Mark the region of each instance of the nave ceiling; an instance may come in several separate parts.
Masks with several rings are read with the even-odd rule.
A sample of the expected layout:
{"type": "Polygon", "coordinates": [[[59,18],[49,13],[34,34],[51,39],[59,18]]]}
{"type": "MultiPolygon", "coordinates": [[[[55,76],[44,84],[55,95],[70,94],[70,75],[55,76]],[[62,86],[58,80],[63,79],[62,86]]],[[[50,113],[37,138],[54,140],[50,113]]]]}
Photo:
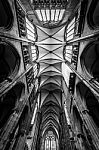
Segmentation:
{"type": "Polygon", "coordinates": [[[24,6],[26,10],[27,15],[30,21],[34,24],[35,24],[37,31],[38,39],[35,43],[35,44],[38,48],[38,58],[36,61],[39,65],[39,71],[38,76],[40,83],[39,92],[40,96],[39,101],[39,106],[42,116],[41,127],[42,137],[44,137],[50,130],[59,138],[60,123],[59,119],[60,117],[60,113],[62,110],[62,103],[63,105],[62,98],[62,91],[63,93],[62,86],[62,77],[63,79],[62,72],[62,64],[64,61],[63,55],[64,41],[64,37],[65,27],[69,17],[79,1],[80,0],[70,0],[66,1],[62,0],[49,0],[51,1],[43,0],[21,0],[21,1],[24,6]],[[52,16],[53,14],[54,12],[54,17],[52,16]],[[48,14],[49,11],[49,16],[48,14]]]}
{"type": "Polygon", "coordinates": [[[60,123],[59,122],[60,112],[62,108],[62,76],[61,67],[63,60],[63,50],[64,34],[65,26],[62,26],[59,30],[59,28],[54,29],[56,30],[51,29],[47,29],[37,26],[38,42],[37,40],[38,50],[39,50],[38,55],[39,55],[37,61],[39,64],[39,71],[38,76],[40,80],[40,98],[39,105],[42,115],[42,119],[41,126],[42,136],[46,136],[44,135],[47,134],[48,130],[52,130],[55,134],[56,132],[57,139],[59,136],[60,123]]]}

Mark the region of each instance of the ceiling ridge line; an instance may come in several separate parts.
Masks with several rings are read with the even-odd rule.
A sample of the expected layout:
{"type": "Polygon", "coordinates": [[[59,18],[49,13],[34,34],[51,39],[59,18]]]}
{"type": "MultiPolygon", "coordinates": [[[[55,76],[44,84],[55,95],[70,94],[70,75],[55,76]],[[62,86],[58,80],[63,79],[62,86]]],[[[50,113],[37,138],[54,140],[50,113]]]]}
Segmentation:
{"type": "MultiPolygon", "coordinates": [[[[62,47],[64,47],[62,45],[52,50],[51,51],[41,46],[37,46],[45,50],[46,51],[50,52],[48,53],[53,52],[57,50],[62,47]]],[[[43,43],[43,45],[44,45],[44,44],[43,43]]]]}
{"type": "MultiPolygon", "coordinates": [[[[49,52],[47,53],[43,56],[39,59],[41,59],[42,58],[49,54],[54,54],[55,55],[55,53],[54,53],[52,49],[52,51],[48,50],[45,50],[49,52]]],[[[56,51],[56,50],[55,49],[55,51],[56,51]]],[[[58,56],[58,55],[57,54],[57,56],[58,56]]],[[[50,58],[49,57],[49,59],[50,59],[50,58]]]]}
{"type": "MultiPolygon", "coordinates": [[[[46,82],[48,83],[44,82],[41,86],[40,84],[40,88],[41,88],[49,84],[51,85],[52,84],[58,87],[56,89],[58,90],[59,87],[61,90],[61,86],[56,82],[54,84],[53,80],[52,82],[46,82]]],[[[49,91],[48,96],[50,92],[51,91],[53,94],[54,90],[50,90],[49,90],[48,93],[49,91]]]]}
{"type": "MultiPolygon", "coordinates": [[[[61,71],[52,65],[53,66],[48,66],[43,69],[39,74],[43,74],[41,73],[48,68],[52,67],[56,69],[58,71],[60,71],[58,73],[62,73],[61,72],[61,71]]],[[[56,74],[57,72],[55,70],[56,74]]],[[[47,72],[47,71],[46,70],[46,72],[47,72]]]]}
{"type": "MultiPolygon", "coordinates": [[[[40,62],[38,63],[43,64],[50,65],[50,63],[44,62],[40,62]]],[[[53,63],[53,64],[57,64],[61,62],[55,62],[57,63],[53,63]]],[[[51,65],[52,65],[52,64],[51,63],[51,65]]]]}
{"type": "Polygon", "coordinates": [[[53,53],[55,51],[62,47],[62,45],[52,50],[53,53]]]}
{"type": "Polygon", "coordinates": [[[60,104],[56,96],[53,94],[53,95],[58,102],[58,103],[61,107],[61,102],[60,104]]]}
{"type": "Polygon", "coordinates": [[[49,37],[50,35],[38,26],[37,25],[35,26],[39,29],[49,37]]]}
{"type": "MultiPolygon", "coordinates": [[[[49,113],[48,118],[47,117],[46,115],[45,118],[43,119],[42,124],[46,124],[48,120],[48,121],[50,120],[56,124],[56,123],[60,123],[57,121],[56,115],[53,115],[53,116],[51,115],[52,113],[49,113]]],[[[53,124],[50,121],[49,123],[53,124]]],[[[46,114],[47,115],[47,114],[46,114]]]]}
{"type": "Polygon", "coordinates": [[[41,49],[45,49],[44,50],[49,52],[50,50],[47,49],[43,47],[38,45],[38,47],[43,48],[41,49]]]}
{"type": "Polygon", "coordinates": [[[43,39],[37,42],[42,42],[44,40],[48,39],[50,37],[47,37],[43,39]]]}
{"type": "Polygon", "coordinates": [[[57,43],[48,43],[50,44],[46,43],[44,43],[37,41],[39,42],[34,42],[36,46],[43,45],[63,45],[63,47],[65,43],[66,45],[66,42],[64,41],[57,43]]]}
{"type": "MultiPolygon", "coordinates": [[[[45,83],[46,85],[46,83],[49,79],[49,78],[43,82],[40,86],[43,86],[45,83]]],[[[53,79],[53,80],[57,82],[54,82],[59,84],[57,81],[53,79]]],[[[51,83],[55,83],[53,82],[48,82],[51,83]]],[[[61,85],[59,85],[59,86],[60,86],[61,85]]]]}
{"type": "MultiPolygon", "coordinates": [[[[48,102],[53,102],[54,99],[55,99],[58,104],[60,105],[58,100],[53,94],[52,92],[51,94],[49,93],[45,100],[45,101],[48,100],[48,102]],[[50,94],[53,98],[53,99],[49,99],[47,98],[50,94]]],[[[54,102],[55,102],[55,101],[54,100],[54,102]]]]}
{"type": "Polygon", "coordinates": [[[48,66],[44,68],[40,73],[41,73],[48,68],[50,67],[48,66]]]}
{"type": "MultiPolygon", "coordinates": [[[[40,60],[36,60],[37,63],[44,64],[48,64],[50,63],[44,62],[42,61],[47,59],[43,59],[43,60],[38,61],[40,60]]],[[[59,59],[57,60],[58,62],[52,64],[57,64],[62,62],[64,62],[60,60],[59,62],[59,59]]],[[[53,61],[55,60],[50,60],[53,61]]]]}
{"type": "Polygon", "coordinates": [[[49,52],[47,53],[41,57],[38,58],[38,60],[43,58],[44,57],[49,54],[49,52]]]}
{"type": "Polygon", "coordinates": [[[43,64],[49,65],[49,63],[43,62],[39,62],[40,64],[44,63],[43,64]]]}
{"type": "MultiPolygon", "coordinates": [[[[55,55],[60,58],[59,61],[61,59],[62,62],[62,57],[58,56],[57,54],[52,51],[49,51],[49,52],[42,56],[43,57],[38,58],[38,60],[43,58],[44,57],[49,54],[51,54],[55,55]]],[[[50,58],[49,57],[49,59],[50,59],[50,58]]]]}
{"type": "Polygon", "coordinates": [[[54,52],[52,53],[63,60],[62,58],[55,53],[54,52]]]}
{"type": "Polygon", "coordinates": [[[63,26],[56,31],[56,32],[51,35],[52,36],[53,36],[57,33],[64,27],[66,26],[64,24],[63,26]]]}
{"type": "Polygon", "coordinates": [[[49,77],[41,84],[42,85],[47,81],[49,80],[49,77]]]}
{"type": "MultiPolygon", "coordinates": [[[[49,92],[44,101],[48,100],[49,95],[52,95],[52,93],[50,94],[49,92]]],[[[54,96],[54,95],[53,94],[53,96],[54,96]]]]}
{"type": "Polygon", "coordinates": [[[40,105],[41,107],[43,103],[48,95],[48,94],[43,98],[44,99],[40,101],[40,105]]]}
{"type": "Polygon", "coordinates": [[[53,65],[49,65],[49,66],[44,69],[44,70],[51,67],[55,68],[57,71],[62,72],[53,65]]]}
{"type": "Polygon", "coordinates": [[[46,124],[42,127],[45,128],[43,135],[47,129],[48,131],[48,128],[53,126],[53,130],[54,129],[57,136],[58,137],[59,137],[58,132],[59,131],[56,132],[57,129],[58,131],[58,128],[55,124],[54,122],[54,124],[51,123],[47,124],[46,124]]]}
{"type": "Polygon", "coordinates": [[[60,77],[62,76],[60,75],[56,74],[58,75],[52,75],[54,76],[50,75],[40,75],[43,76],[53,78],[57,76],[60,77]]]}
{"type": "Polygon", "coordinates": [[[57,69],[53,63],[52,65],[49,66],[52,66],[60,72],[61,72],[58,68],[57,69]]]}
{"type": "MultiPolygon", "coordinates": [[[[47,71],[43,73],[45,73],[50,72],[55,72],[57,75],[62,76],[62,73],[61,72],[51,71],[47,71]]],[[[42,74],[41,72],[38,76],[38,77],[41,76],[42,76],[43,72],[42,74]]],[[[46,76],[48,76],[47,74],[46,76]]]]}
{"type": "MultiPolygon", "coordinates": [[[[50,102],[47,102],[48,105],[50,103],[51,107],[49,107],[56,111],[56,115],[58,115],[57,110],[55,109],[61,107],[57,104],[54,104],[56,103],[52,101],[52,103],[50,102]],[[56,107],[56,108],[55,108],[55,107],[56,107]]],[[[47,105],[43,105],[44,109],[45,108],[47,107],[47,110],[49,110],[48,106],[47,105]]],[[[55,112],[54,111],[54,113],[55,113],[55,112]]]]}
{"type": "Polygon", "coordinates": [[[48,119],[46,115],[42,121],[42,123],[46,122],[46,118],[48,120],[50,117],[52,120],[56,120],[58,123],[57,119],[55,119],[56,116],[53,112],[53,116],[51,115],[52,113],[49,113],[48,115],[48,119]]]}
{"type": "Polygon", "coordinates": [[[63,41],[59,43],[48,43],[50,44],[45,43],[35,42],[36,47],[37,46],[42,45],[61,45],[65,46],[62,44],[66,44],[66,42],[63,42],[63,41]]]}
{"type": "Polygon", "coordinates": [[[62,42],[62,41],[52,36],[52,38],[58,41],[62,42]]]}
{"type": "MultiPolygon", "coordinates": [[[[49,112],[48,117],[52,118],[53,119],[54,118],[56,120],[55,118],[56,116],[54,112],[49,112]],[[52,116],[52,114],[53,114],[53,115],[52,116]]],[[[46,121],[46,117],[48,119],[46,115],[43,120],[43,122],[46,121]]],[[[45,116],[47,113],[46,111],[45,116]]]]}
{"type": "Polygon", "coordinates": [[[55,112],[57,116],[57,114],[56,110],[52,107],[49,108],[48,107],[45,111],[45,113],[50,110],[54,112],[54,114],[55,112]]]}
{"type": "Polygon", "coordinates": [[[48,122],[46,122],[43,126],[42,124],[43,128],[49,128],[47,127],[51,125],[52,126],[53,124],[54,127],[54,129],[55,127],[57,131],[58,129],[57,130],[58,126],[56,126],[60,124],[58,122],[57,121],[54,122],[53,120],[48,120],[48,122]],[[57,123],[58,124],[54,123],[57,122],[57,123]]]}
{"type": "MultiPolygon", "coordinates": [[[[51,77],[51,75],[40,75],[46,77],[51,77]]],[[[55,75],[54,78],[55,76],[62,77],[61,75],[55,75]]]]}
{"type": "Polygon", "coordinates": [[[60,85],[60,84],[55,78],[54,80],[60,85]]]}
{"type": "Polygon", "coordinates": [[[41,88],[43,87],[38,88],[40,89],[40,90],[41,92],[46,91],[49,93],[49,90],[45,89],[42,90],[42,89],[39,88],[41,88]]]}
{"type": "MultiPolygon", "coordinates": [[[[59,61],[59,59],[53,58],[48,58],[44,59],[45,60],[55,60],[59,61]]],[[[42,59],[41,61],[44,61],[42,59]]],[[[65,61],[66,60],[62,61],[65,62],[65,61]]],[[[36,61],[37,61],[37,60],[36,59],[36,61]]],[[[42,63],[44,62],[41,62],[42,63]]]]}
{"type": "MultiPolygon", "coordinates": [[[[52,110],[54,109],[50,109],[46,111],[45,112],[45,116],[48,112],[49,113],[48,116],[53,117],[52,114],[53,114],[55,118],[57,114],[54,114],[56,113],[52,110]]],[[[43,121],[46,120],[46,115],[43,120],[43,121]]]]}

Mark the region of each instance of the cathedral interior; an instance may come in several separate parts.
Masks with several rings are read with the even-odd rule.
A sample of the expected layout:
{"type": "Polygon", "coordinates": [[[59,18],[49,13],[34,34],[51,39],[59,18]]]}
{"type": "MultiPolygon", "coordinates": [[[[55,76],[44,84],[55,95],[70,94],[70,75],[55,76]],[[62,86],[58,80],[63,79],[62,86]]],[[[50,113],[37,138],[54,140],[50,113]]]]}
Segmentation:
{"type": "Polygon", "coordinates": [[[99,150],[99,67],[99,11],[99,0],[0,0],[0,150],[99,150]]]}

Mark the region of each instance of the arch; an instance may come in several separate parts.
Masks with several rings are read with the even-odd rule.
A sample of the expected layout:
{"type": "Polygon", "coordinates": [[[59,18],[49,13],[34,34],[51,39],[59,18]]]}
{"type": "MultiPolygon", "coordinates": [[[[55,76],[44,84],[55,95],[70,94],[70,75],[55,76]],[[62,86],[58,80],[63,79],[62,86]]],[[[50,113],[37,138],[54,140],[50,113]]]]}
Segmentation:
{"type": "MultiPolygon", "coordinates": [[[[56,142],[56,138],[58,140],[57,136],[54,130],[55,129],[48,128],[44,136],[43,135],[44,143],[44,147],[43,145],[44,148],[42,149],[52,149],[56,150],[57,148],[57,144],[59,143],[56,142]]],[[[42,142],[42,144],[43,144],[43,143],[42,142]]]]}
{"type": "Polygon", "coordinates": [[[93,2],[91,2],[87,16],[87,20],[90,27],[94,29],[95,28],[99,28],[99,1],[93,0],[91,1],[93,2]]]}
{"type": "Polygon", "coordinates": [[[22,83],[18,83],[4,95],[0,98],[0,128],[1,128],[5,125],[8,120],[10,116],[13,112],[17,102],[20,98],[21,97],[23,96],[25,91],[24,92],[25,88],[25,85],[22,83]]]}
{"type": "Polygon", "coordinates": [[[99,103],[95,96],[94,95],[88,88],[89,87],[87,87],[82,83],[81,82],[77,84],[77,89],[78,95],[79,93],[82,100],[83,100],[89,112],[89,114],[92,118],[97,127],[99,128],[99,103]]]}
{"type": "Polygon", "coordinates": [[[48,132],[49,131],[53,131],[54,135],[58,138],[59,138],[59,134],[57,128],[54,127],[56,126],[46,126],[48,127],[43,129],[45,130],[42,130],[42,136],[45,137],[48,132]]]}
{"type": "Polygon", "coordinates": [[[4,81],[4,80],[8,80],[8,78],[13,79],[16,75],[18,71],[20,63],[20,57],[18,53],[14,47],[10,44],[4,41],[5,42],[0,42],[0,83],[4,81]]]}
{"type": "Polygon", "coordinates": [[[97,79],[98,82],[99,80],[99,58],[98,60],[99,56],[99,42],[93,42],[87,45],[82,53],[80,58],[81,62],[81,66],[84,71],[84,69],[88,71],[87,72],[91,75],[96,79],[97,79]]]}
{"type": "Polygon", "coordinates": [[[5,0],[0,0],[0,28],[3,28],[7,30],[11,28],[13,23],[13,16],[10,5],[8,1],[9,0],[3,1],[5,0]]]}
{"type": "MultiPolygon", "coordinates": [[[[54,105],[55,103],[53,102],[51,107],[47,107],[47,106],[46,107],[47,107],[47,109],[46,108],[44,109],[44,107],[41,108],[41,111],[44,112],[44,114],[49,114],[49,113],[52,113],[53,115],[58,116],[59,112],[56,110],[56,107],[54,107],[54,105]]],[[[44,115],[43,116],[44,117],[44,115]]],[[[55,106],[56,106],[56,105],[55,106]]],[[[57,106],[58,107],[58,106],[57,106]]]]}
{"type": "Polygon", "coordinates": [[[44,90],[48,89],[48,91],[55,91],[53,90],[57,91],[55,90],[61,91],[62,89],[57,83],[49,82],[50,83],[46,83],[39,88],[43,90],[46,89],[44,90]]]}

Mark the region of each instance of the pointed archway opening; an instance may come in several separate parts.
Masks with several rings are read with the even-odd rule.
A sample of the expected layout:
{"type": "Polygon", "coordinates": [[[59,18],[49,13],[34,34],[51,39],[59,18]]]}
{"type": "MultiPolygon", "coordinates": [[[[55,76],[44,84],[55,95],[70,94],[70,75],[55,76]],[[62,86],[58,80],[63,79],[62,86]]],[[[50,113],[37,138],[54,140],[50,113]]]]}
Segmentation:
{"type": "Polygon", "coordinates": [[[21,83],[18,83],[11,89],[5,94],[0,98],[0,130],[1,132],[4,126],[5,126],[9,119],[12,113],[13,113],[18,101],[20,100],[20,97],[21,99],[23,95],[24,97],[25,90],[25,86],[24,84],[20,82],[21,83]]]}
{"type": "Polygon", "coordinates": [[[6,80],[10,81],[10,79],[12,80],[16,75],[18,72],[19,67],[20,63],[20,57],[17,51],[14,46],[6,42],[0,42],[0,83],[6,80]]]}
{"type": "Polygon", "coordinates": [[[9,0],[3,1],[5,0],[0,0],[0,28],[2,28],[8,30],[10,28],[11,28],[13,21],[13,16],[12,11],[10,7],[10,5],[8,1],[9,0]]]}

